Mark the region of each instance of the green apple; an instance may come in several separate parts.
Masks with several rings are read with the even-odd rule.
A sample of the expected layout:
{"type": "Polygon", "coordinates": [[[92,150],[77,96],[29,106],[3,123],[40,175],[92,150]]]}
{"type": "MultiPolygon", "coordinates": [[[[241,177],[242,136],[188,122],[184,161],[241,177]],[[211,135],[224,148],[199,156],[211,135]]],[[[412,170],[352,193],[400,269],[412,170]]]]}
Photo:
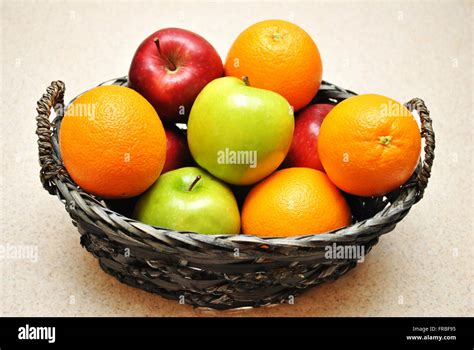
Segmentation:
{"type": "Polygon", "coordinates": [[[236,200],[231,190],[223,183],[209,174],[205,170],[195,167],[186,167],[167,172],[160,177],[139,199],[134,210],[134,218],[147,224],[163,228],[181,231],[188,231],[206,234],[238,234],[240,230],[240,215],[236,200]]]}
{"type": "Polygon", "coordinates": [[[291,144],[294,126],[293,110],[285,98],[274,92],[249,86],[248,79],[241,80],[234,77],[222,77],[208,83],[195,100],[190,113],[187,136],[191,153],[197,163],[216,177],[229,183],[237,185],[248,185],[257,182],[275,171],[285,158],[291,144]]]}

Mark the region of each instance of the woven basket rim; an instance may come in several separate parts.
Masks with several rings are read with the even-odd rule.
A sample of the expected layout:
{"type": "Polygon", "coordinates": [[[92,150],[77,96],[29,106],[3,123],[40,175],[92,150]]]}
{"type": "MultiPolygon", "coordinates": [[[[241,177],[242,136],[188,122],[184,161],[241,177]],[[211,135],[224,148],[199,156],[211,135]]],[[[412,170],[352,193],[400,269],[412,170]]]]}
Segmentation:
{"type": "MultiPolygon", "coordinates": [[[[360,229],[365,226],[378,225],[382,222],[399,221],[394,219],[421,199],[429,178],[434,154],[434,133],[432,129],[428,111],[421,99],[414,99],[406,104],[412,110],[417,110],[422,125],[421,136],[425,138],[424,159],[420,161],[414,175],[400,188],[396,190],[397,194],[384,208],[371,217],[342,228],[323,233],[296,236],[278,237],[261,237],[252,235],[238,234],[207,235],[194,232],[172,230],[148,225],[115,211],[107,206],[105,201],[81,189],[69,176],[63,165],[59,150],[58,140],[60,125],[63,114],[59,109],[52,124],[53,156],[59,169],[56,176],[52,176],[50,180],[60,191],[56,193],[62,202],[72,202],[60,196],[74,189],[74,197],[73,206],[76,202],[86,214],[97,217],[107,223],[124,228],[123,232],[127,235],[129,239],[134,240],[132,232],[145,232],[152,239],[171,244],[178,242],[193,245],[209,245],[218,246],[225,249],[231,249],[241,245],[254,244],[266,246],[307,247],[317,245],[338,242],[342,243],[355,241],[364,231],[360,229]]],[[[109,80],[98,85],[127,85],[127,76],[109,80]]],[[[352,95],[357,95],[349,90],[342,89],[323,80],[322,87],[327,86],[338,89],[352,95]]],[[[65,111],[68,105],[74,101],[80,94],[70,101],[62,110],[65,111]]]]}

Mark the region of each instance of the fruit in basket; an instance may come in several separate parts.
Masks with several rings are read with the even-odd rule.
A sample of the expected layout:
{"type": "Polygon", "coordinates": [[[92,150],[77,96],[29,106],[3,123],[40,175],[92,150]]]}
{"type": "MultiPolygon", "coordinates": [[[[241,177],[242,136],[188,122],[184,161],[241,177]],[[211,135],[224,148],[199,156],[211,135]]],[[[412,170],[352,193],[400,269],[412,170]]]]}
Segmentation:
{"type": "Polygon", "coordinates": [[[223,75],[223,68],[222,61],[215,49],[207,40],[197,34],[190,31],[178,28],[167,28],[158,31],[146,38],[138,48],[133,58],[129,72],[129,86],[140,93],[154,106],[160,117],[164,121],[173,123],[178,122],[185,122],[195,98],[207,83],[223,75]]]}
{"type": "Polygon", "coordinates": [[[196,232],[204,234],[238,234],[240,230],[240,214],[234,195],[227,185],[212,176],[202,169],[195,167],[186,167],[170,171],[162,175],[150,189],[140,197],[134,211],[134,218],[147,224],[174,230],[196,232]]]}
{"type": "Polygon", "coordinates": [[[340,191],[333,185],[325,173],[311,168],[287,168],[276,172],[254,186],[246,198],[242,210],[242,230],[245,234],[274,237],[295,236],[321,233],[347,226],[351,223],[351,213],[349,207],[340,191]]]}
{"type": "Polygon", "coordinates": [[[317,148],[318,137],[321,123],[325,117],[334,106],[329,104],[311,104],[299,112],[295,119],[295,128],[291,146],[284,163],[285,167],[307,167],[322,171],[324,170],[320,160],[317,148]]]}
{"type": "Polygon", "coordinates": [[[280,95],[271,91],[256,88],[243,81],[233,77],[224,77],[213,81],[204,88],[197,98],[192,108],[188,123],[188,142],[192,156],[199,165],[218,178],[232,184],[241,185],[253,184],[272,173],[283,161],[289,149],[293,133],[294,121],[292,109],[286,100],[280,95]]]}
{"type": "Polygon", "coordinates": [[[165,128],[166,137],[167,141],[167,149],[166,160],[162,172],[163,173],[179,168],[191,165],[192,160],[188,146],[186,137],[185,132],[173,125],[165,128]]]}
{"type": "Polygon", "coordinates": [[[313,40],[303,29],[292,23],[281,20],[267,20],[252,25],[241,33],[232,45],[228,53],[225,64],[225,75],[240,78],[248,76],[253,86],[274,91],[286,98],[296,111],[307,105],[316,94],[319,89],[322,77],[322,63],[318,48],[313,40]]]}
{"type": "Polygon", "coordinates": [[[321,126],[318,144],[318,151],[325,170],[332,182],[342,190],[351,194],[362,196],[379,196],[394,190],[406,182],[413,173],[420,157],[421,143],[421,137],[419,128],[411,112],[404,106],[391,98],[374,94],[366,94],[352,97],[338,104],[326,117],[321,126]]]}
{"type": "Polygon", "coordinates": [[[79,96],[68,108],[61,123],[59,136],[61,155],[65,166],[72,179],[86,191],[104,198],[124,198],[136,196],[143,192],[156,181],[162,170],[166,155],[166,136],[161,122],[154,108],[140,95],[135,91],[126,87],[118,86],[101,86],[90,90],[79,96]]]}

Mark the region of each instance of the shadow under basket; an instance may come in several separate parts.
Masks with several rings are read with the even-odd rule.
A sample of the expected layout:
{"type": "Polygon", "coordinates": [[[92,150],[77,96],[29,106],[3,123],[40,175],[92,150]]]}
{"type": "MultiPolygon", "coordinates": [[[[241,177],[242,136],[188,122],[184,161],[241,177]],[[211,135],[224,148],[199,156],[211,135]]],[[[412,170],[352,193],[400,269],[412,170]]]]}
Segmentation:
{"type": "MultiPolygon", "coordinates": [[[[254,307],[285,302],[290,300],[308,288],[339,277],[357,265],[357,258],[326,259],[326,246],[345,246],[362,247],[366,255],[377,242],[380,236],[393,230],[398,222],[406,216],[413,205],[421,199],[428,182],[434,157],[435,138],[429,113],[422,100],[417,98],[411,100],[405,105],[412,111],[416,111],[421,123],[421,135],[424,140],[424,153],[413,176],[401,187],[385,196],[368,198],[346,195],[353,214],[353,225],[327,233],[285,238],[265,238],[243,235],[221,235],[215,236],[186,232],[179,232],[150,226],[134,220],[112,210],[105,201],[84,191],[71,179],[63,165],[59,151],[58,132],[65,108],[63,102],[65,87],[62,81],[53,81],[38,103],[37,129],[41,180],[44,188],[51,194],[59,197],[81,235],[80,244],[98,259],[102,269],[124,283],[187,304],[215,309],[254,307]],[[56,115],[55,120],[49,121],[52,108],[56,115]]],[[[335,104],[356,94],[324,81],[313,103],[335,104]]],[[[107,81],[101,85],[127,85],[127,77],[107,81]]]]}

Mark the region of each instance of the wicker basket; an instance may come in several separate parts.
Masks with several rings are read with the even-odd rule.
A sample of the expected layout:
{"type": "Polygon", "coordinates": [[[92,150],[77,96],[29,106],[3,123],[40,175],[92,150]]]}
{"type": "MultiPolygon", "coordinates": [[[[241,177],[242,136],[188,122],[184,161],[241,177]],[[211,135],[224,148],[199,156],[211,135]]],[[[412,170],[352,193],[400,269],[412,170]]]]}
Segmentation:
{"type": "MultiPolygon", "coordinates": [[[[129,218],[115,211],[103,200],[85,192],[72,181],[62,163],[58,145],[58,132],[64,109],[63,100],[65,88],[63,81],[54,81],[38,103],[37,130],[42,184],[47,191],[59,197],[80,233],[82,246],[99,259],[100,267],[123,283],[187,304],[218,309],[253,307],[285,302],[292,299],[308,288],[338,278],[357,265],[356,259],[326,259],[325,248],[334,244],[362,246],[366,254],[377,243],[380,236],[393,230],[398,222],[406,216],[413,205],[421,199],[428,182],[434,157],[435,140],[429,113],[422,100],[414,99],[405,105],[410,109],[417,111],[421,121],[421,134],[425,141],[424,155],[412,177],[399,189],[382,197],[366,198],[346,195],[352,210],[354,222],[351,226],[328,233],[286,238],[262,238],[244,235],[227,235],[211,236],[188,232],[178,232],[150,226],[129,218]],[[51,123],[50,118],[51,108],[55,111],[56,117],[51,123]]],[[[355,94],[324,81],[313,102],[334,104],[355,94]]],[[[126,85],[128,78],[124,77],[103,84],[126,85]]]]}

